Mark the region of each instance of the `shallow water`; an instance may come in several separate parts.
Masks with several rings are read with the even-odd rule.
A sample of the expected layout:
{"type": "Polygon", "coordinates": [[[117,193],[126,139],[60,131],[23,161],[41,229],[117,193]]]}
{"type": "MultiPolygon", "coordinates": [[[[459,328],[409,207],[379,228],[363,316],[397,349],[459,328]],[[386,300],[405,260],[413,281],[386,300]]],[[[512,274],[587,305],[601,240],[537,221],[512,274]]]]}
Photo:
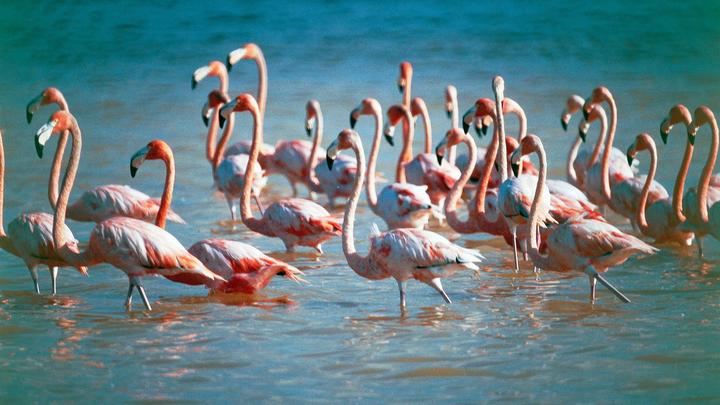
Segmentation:
{"type": "MultiPolygon", "coordinates": [[[[58,297],[48,297],[49,277],[42,273],[43,296],[34,295],[26,269],[17,259],[3,252],[0,264],[0,397],[7,403],[60,401],[201,402],[209,399],[260,402],[441,402],[586,402],[719,400],[718,243],[708,241],[708,261],[697,261],[694,250],[667,247],[654,257],[631,260],[607,274],[634,302],[624,306],[602,289],[597,304],[588,304],[586,278],[511,269],[511,256],[502,242],[479,235],[459,238],[458,243],[481,250],[487,259],[479,273],[460,273],[443,282],[454,303],[446,306],[435,292],[420,283],[410,283],[407,314],[400,314],[395,282],[371,282],[358,277],[345,264],[338,239],[329,243],[320,259],[309,251],[286,255],[280,241],[256,236],[241,227],[233,232],[217,223],[229,217],[224,201],[211,193],[210,170],[205,161],[200,106],[214,82],[189,90],[192,70],[251,40],[261,45],[268,61],[270,80],[266,133],[269,140],[303,136],[304,104],[312,96],[321,102],[326,120],[326,145],[347,123],[348,113],[363,97],[378,97],[384,108],[400,100],[395,84],[400,60],[414,63],[413,94],[426,98],[438,138],[449,126],[442,109],[444,85],[457,85],[463,111],[478,97],[489,97],[492,75],[504,75],[507,95],[524,105],[532,131],[544,137],[553,176],[562,176],[564,157],[578,118],[573,118],[569,135],[560,130],[557,118],[569,93],[587,94],[600,83],[614,91],[620,109],[617,147],[624,150],[638,132],[647,131],[656,138],[661,119],[673,104],[720,106],[718,7],[700,2],[652,7],[617,1],[578,6],[533,4],[467,5],[449,10],[442,1],[380,7],[358,1],[306,4],[227,5],[214,2],[190,6],[167,2],[161,5],[34,2],[5,5],[0,13],[0,72],[0,118],[7,154],[6,219],[30,210],[49,210],[45,188],[50,159],[36,159],[32,135],[51,112],[45,107],[29,127],[24,120],[24,105],[48,84],[62,89],[84,132],[84,152],[74,195],[93,185],[120,182],[158,196],[164,176],[160,162],[147,162],[134,180],[128,176],[128,159],[150,139],[161,137],[174,147],[178,169],[174,207],[189,223],[185,226],[171,224],[168,229],[186,245],[213,235],[250,242],[307,272],[308,286],[277,279],[255,300],[206,295],[206,291],[153,278],[144,281],[155,310],[125,312],[122,303],[128,279],[111,266],[96,266],[88,279],[70,270],[61,272],[58,297]]],[[[683,150],[682,129],[660,151],[659,181],[670,187],[683,150]]],[[[231,72],[231,92],[255,91],[255,66],[243,62],[231,72]]],[[[374,218],[361,205],[357,235],[362,242],[374,218]]],[[[269,199],[288,194],[289,188],[283,179],[271,178],[269,199]]],[[[241,115],[234,139],[249,137],[249,117],[241,115]]],[[[357,126],[367,143],[371,137],[372,120],[364,117],[357,126]]],[[[69,223],[78,238],[86,241],[90,224],[69,223]]],[[[697,139],[698,155],[710,145],[707,127],[697,139]]],[[[689,180],[695,182],[704,157],[696,156],[689,180]]],[[[379,169],[391,174],[393,161],[386,157],[379,169]]],[[[398,154],[384,143],[383,157],[398,154]]],[[[446,227],[436,230],[455,238],[446,227]]],[[[509,133],[517,126],[508,118],[509,133]]]]}

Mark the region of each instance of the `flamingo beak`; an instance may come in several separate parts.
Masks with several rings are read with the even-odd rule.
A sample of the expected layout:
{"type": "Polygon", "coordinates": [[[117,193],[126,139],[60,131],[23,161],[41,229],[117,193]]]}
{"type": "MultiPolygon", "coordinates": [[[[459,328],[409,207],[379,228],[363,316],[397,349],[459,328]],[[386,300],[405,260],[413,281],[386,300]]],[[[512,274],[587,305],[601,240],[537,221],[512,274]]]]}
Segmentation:
{"type": "Polygon", "coordinates": [[[463,131],[467,134],[471,123],[473,122],[475,113],[476,112],[476,108],[477,107],[473,106],[464,113],[462,119],[462,123],[463,131]]]}
{"type": "Polygon", "coordinates": [[[387,123],[386,122],[384,132],[384,136],[387,142],[392,146],[394,146],[394,141],[393,137],[395,126],[391,125],[387,123]]]}
{"type": "Polygon", "coordinates": [[[357,107],[351,111],[349,120],[350,122],[350,126],[353,130],[357,122],[362,106],[357,107]]]}
{"type": "Polygon", "coordinates": [[[481,138],[484,136],[487,131],[487,128],[482,121],[481,119],[480,122],[476,121],[474,127],[475,132],[478,137],[481,138]]]}
{"type": "Polygon", "coordinates": [[[397,88],[398,86],[398,90],[401,94],[404,93],[405,85],[401,83],[398,83],[397,88]]]}
{"type": "Polygon", "coordinates": [[[245,46],[232,51],[229,53],[226,59],[226,68],[228,72],[230,72],[232,68],[233,65],[243,58],[246,52],[245,46]]]}
{"type": "Polygon", "coordinates": [[[589,128],[589,124],[585,121],[583,121],[580,125],[578,129],[578,135],[584,143],[585,141],[586,143],[587,132],[589,128]]]}
{"type": "Polygon", "coordinates": [[[660,129],[660,135],[663,142],[663,144],[667,144],[667,141],[669,133],[672,127],[671,125],[668,125],[668,118],[666,118],[661,122],[660,129]]]}
{"type": "Polygon", "coordinates": [[[582,108],[582,110],[583,118],[587,121],[589,117],[590,111],[590,109],[592,105],[589,99],[587,100],[586,100],[582,108]]]}
{"type": "Polygon", "coordinates": [[[27,104],[26,109],[26,119],[28,124],[30,124],[32,120],[34,113],[38,111],[41,105],[42,100],[44,96],[44,92],[34,98],[27,104]]]}
{"type": "Polygon", "coordinates": [[[233,99],[222,107],[220,111],[219,117],[219,124],[220,128],[223,128],[226,120],[229,116],[231,114],[232,114],[234,109],[237,104],[237,100],[233,99]]]}
{"type": "Polygon", "coordinates": [[[332,171],[333,164],[338,152],[337,145],[337,139],[335,139],[327,149],[326,154],[326,163],[329,170],[332,171]]]}
{"type": "Polygon", "coordinates": [[[519,172],[519,164],[517,163],[511,163],[511,166],[514,176],[517,177],[519,172]]]}
{"type": "Polygon", "coordinates": [[[206,102],[203,106],[201,116],[202,114],[202,121],[207,128],[209,124],[210,112],[209,104],[206,102]]]}
{"type": "Polygon", "coordinates": [[[204,79],[208,75],[210,71],[210,67],[208,66],[204,66],[195,70],[195,71],[192,76],[191,87],[191,89],[195,89],[198,83],[204,79]]]}
{"type": "Polygon", "coordinates": [[[568,110],[563,110],[563,112],[561,116],[561,125],[564,131],[567,131],[570,119],[571,119],[571,115],[566,111],[568,110]]]}
{"type": "Polygon", "coordinates": [[[139,168],[144,162],[149,151],[148,145],[146,146],[136,152],[132,157],[130,163],[130,175],[134,178],[139,168]]]}
{"type": "Polygon", "coordinates": [[[626,156],[628,165],[632,167],[633,159],[634,161],[633,155],[632,157],[629,151],[628,152],[626,156]]]}
{"type": "Polygon", "coordinates": [[[482,120],[481,123],[481,131],[483,135],[486,135],[488,131],[489,127],[489,123],[485,122],[485,120],[482,120]]]}
{"type": "Polygon", "coordinates": [[[309,138],[312,134],[313,122],[313,119],[311,118],[306,120],[305,127],[306,134],[309,138]]]}
{"type": "Polygon", "coordinates": [[[59,121],[56,120],[52,120],[41,127],[37,132],[35,138],[35,144],[36,152],[39,158],[42,159],[43,155],[44,146],[54,132],[55,128],[59,121]]]}
{"type": "Polygon", "coordinates": [[[694,129],[689,131],[688,131],[687,135],[688,139],[688,142],[693,146],[694,146],[696,135],[697,128],[694,129]]]}

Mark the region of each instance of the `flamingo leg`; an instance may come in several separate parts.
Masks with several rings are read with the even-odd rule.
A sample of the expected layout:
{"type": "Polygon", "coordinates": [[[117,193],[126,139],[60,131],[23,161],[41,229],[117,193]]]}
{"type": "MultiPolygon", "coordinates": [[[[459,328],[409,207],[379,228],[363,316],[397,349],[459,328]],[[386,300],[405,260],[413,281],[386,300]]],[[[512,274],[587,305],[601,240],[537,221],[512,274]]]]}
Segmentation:
{"type": "Polygon", "coordinates": [[[57,287],[57,280],[58,272],[59,268],[56,266],[49,266],[50,273],[51,277],[52,293],[53,296],[56,295],[57,287]]]}
{"type": "Polygon", "coordinates": [[[323,250],[321,244],[318,244],[315,248],[318,253],[318,254],[322,255],[323,254],[323,250]]]}
{"type": "Polygon", "coordinates": [[[596,284],[597,278],[593,275],[588,275],[590,287],[590,302],[594,304],[596,297],[596,284]]]}
{"type": "Polygon", "coordinates": [[[404,281],[396,280],[398,285],[400,296],[400,306],[403,310],[406,306],[406,291],[407,281],[404,281]]]}
{"type": "Polygon", "coordinates": [[[439,278],[434,278],[430,281],[429,285],[439,292],[445,301],[446,303],[451,304],[452,302],[448,296],[445,292],[442,286],[441,279],[439,278]]]}
{"type": "Polygon", "coordinates": [[[296,182],[290,181],[292,187],[293,193],[292,195],[293,197],[297,197],[298,196],[298,192],[297,187],[295,183],[296,182]]]}
{"type": "Polygon", "coordinates": [[[37,266],[31,266],[27,268],[29,271],[34,284],[36,294],[40,294],[40,290],[38,278],[37,266]]]}
{"type": "Polygon", "coordinates": [[[698,237],[697,239],[698,251],[698,257],[699,259],[703,259],[704,255],[703,250],[703,239],[702,237],[698,237]]]}
{"type": "Polygon", "coordinates": [[[252,196],[255,202],[256,203],[261,216],[264,215],[264,207],[260,200],[259,195],[253,191],[252,196]]]}
{"type": "Polygon", "coordinates": [[[125,302],[125,306],[127,310],[130,310],[132,306],[132,294],[134,286],[132,279],[129,279],[129,286],[125,302]]]}
{"type": "Polygon", "coordinates": [[[585,271],[591,279],[591,294],[594,300],[595,280],[600,282],[604,286],[614,294],[615,294],[618,299],[625,303],[630,303],[631,301],[621,292],[608,281],[591,266],[589,266],[585,271]]]}
{"type": "Polygon", "coordinates": [[[226,198],[231,215],[231,219],[233,223],[236,221],[236,207],[231,197],[227,196],[226,197],[226,198]]]}
{"type": "Polygon", "coordinates": [[[136,288],[137,288],[140,294],[143,301],[145,307],[148,311],[152,311],[152,308],[150,304],[143,286],[138,284],[136,288]]]}
{"type": "Polygon", "coordinates": [[[514,225],[512,229],[513,239],[513,247],[515,269],[515,273],[519,271],[518,246],[516,229],[518,228],[514,225]]]}

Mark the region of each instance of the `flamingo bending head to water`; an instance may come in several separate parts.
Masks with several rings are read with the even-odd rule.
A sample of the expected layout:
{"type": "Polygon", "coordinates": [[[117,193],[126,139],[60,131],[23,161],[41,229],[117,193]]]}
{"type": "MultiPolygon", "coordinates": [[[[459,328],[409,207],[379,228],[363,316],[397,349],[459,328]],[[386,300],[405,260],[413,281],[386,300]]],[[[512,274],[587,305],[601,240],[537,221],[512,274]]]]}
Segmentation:
{"type": "Polygon", "coordinates": [[[350,267],[359,275],[371,280],[377,280],[393,277],[399,286],[401,309],[406,307],[406,286],[408,280],[414,279],[424,283],[436,290],[447,303],[451,302],[442,285],[441,278],[448,277],[455,271],[461,269],[478,270],[477,263],[483,259],[482,255],[474,250],[463,248],[450,242],[445,238],[433,232],[410,228],[393,229],[382,233],[374,225],[370,240],[370,252],[364,256],[357,253],[354,241],[354,231],[355,213],[365,177],[365,156],[359,136],[354,130],[346,129],[341,132],[328,148],[327,161],[331,167],[339,151],[345,149],[353,149],[360,168],[353,189],[353,193],[345,208],[342,233],[344,254],[350,267]]]}

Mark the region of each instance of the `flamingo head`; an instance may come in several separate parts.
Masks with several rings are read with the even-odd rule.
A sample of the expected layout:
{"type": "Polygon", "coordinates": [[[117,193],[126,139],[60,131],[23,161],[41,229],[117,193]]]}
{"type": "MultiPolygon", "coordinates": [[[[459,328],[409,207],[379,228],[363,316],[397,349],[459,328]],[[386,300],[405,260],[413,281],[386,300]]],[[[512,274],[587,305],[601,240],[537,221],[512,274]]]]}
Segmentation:
{"type": "Polygon", "coordinates": [[[504,79],[500,76],[498,75],[493,78],[492,85],[493,91],[498,99],[502,100],[504,97],[504,89],[505,91],[504,79]]]}
{"type": "Polygon", "coordinates": [[[136,152],[132,157],[130,163],[130,169],[131,177],[135,177],[137,171],[145,160],[160,160],[169,161],[172,157],[172,151],[169,145],[165,142],[161,140],[152,140],[147,145],[136,152]]]}
{"type": "Polygon", "coordinates": [[[602,117],[604,114],[604,110],[600,104],[593,104],[590,108],[589,112],[583,119],[579,124],[578,135],[584,143],[586,141],[586,137],[591,123],[602,117]]]}
{"type": "Polygon", "coordinates": [[[202,119],[206,127],[208,126],[210,115],[211,110],[217,108],[221,107],[225,104],[230,101],[229,96],[225,93],[217,89],[213,89],[208,95],[208,101],[204,105],[202,111],[202,119]]]}
{"type": "Polygon", "coordinates": [[[449,147],[455,146],[464,141],[467,136],[464,131],[459,128],[453,128],[446,132],[445,136],[435,148],[436,155],[439,165],[441,165],[446,149],[449,147]]]}
{"type": "Polygon", "coordinates": [[[523,156],[527,155],[534,152],[542,149],[542,143],[539,137],[533,134],[529,134],[519,143],[519,147],[516,147],[510,158],[511,167],[514,175],[517,177],[522,160],[523,156]]]}
{"type": "Polygon", "coordinates": [[[561,117],[561,125],[564,131],[567,131],[568,126],[571,118],[573,114],[579,111],[582,107],[584,103],[584,99],[580,96],[575,94],[569,97],[566,102],[566,106],[563,110],[561,117]]]}
{"type": "Polygon", "coordinates": [[[61,106],[65,104],[65,100],[63,95],[57,88],[53,87],[49,87],[44,90],[37,96],[28,103],[26,107],[26,119],[28,123],[31,123],[34,113],[38,111],[40,107],[48,104],[55,103],[61,106]]]}
{"type": "Polygon", "coordinates": [[[690,124],[690,128],[688,132],[688,140],[692,146],[694,145],[696,134],[699,127],[712,122],[714,126],[715,121],[716,122],[713,111],[708,107],[703,105],[697,108],[694,113],[694,119],[690,124]]]}
{"type": "Polygon", "coordinates": [[[392,106],[388,109],[387,114],[388,121],[385,126],[384,133],[385,138],[390,145],[394,147],[394,141],[393,137],[395,128],[402,118],[407,116],[408,110],[402,105],[397,104],[392,106]]]}
{"type": "Polygon", "coordinates": [[[475,129],[478,136],[481,137],[487,133],[487,129],[494,119],[495,117],[495,106],[492,100],[486,98],[482,98],[477,100],[473,106],[464,113],[462,120],[463,130],[467,133],[471,123],[475,123],[475,129]]]}
{"type": "Polygon", "coordinates": [[[349,149],[358,144],[359,136],[353,129],[343,129],[337,136],[329,146],[326,151],[326,162],[329,169],[332,170],[334,161],[341,150],[349,149]]]}
{"type": "Polygon", "coordinates": [[[681,104],[677,104],[670,109],[668,114],[661,123],[660,130],[661,138],[664,144],[667,144],[667,138],[674,125],[678,123],[684,123],[690,130],[690,125],[692,121],[692,115],[685,105],[681,104]]]}
{"type": "Polygon", "coordinates": [[[457,91],[456,87],[452,85],[447,85],[445,91],[445,110],[448,118],[451,119],[452,117],[452,113],[455,107],[457,100],[457,91]]]}
{"type": "Polygon", "coordinates": [[[37,154],[39,158],[43,157],[44,146],[51,136],[71,129],[75,123],[75,119],[68,111],[60,110],[52,114],[48,122],[41,127],[37,132],[35,138],[35,145],[37,154]]]}
{"type": "Polygon", "coordinates": [[[403,61],[400,65],[400,74],[398,80],[398,84],[397,82],[399,93],[403,93],[406,87],[412,78],[413,70],[411,63],[407,61],[403,61]]]}
{"type": "Polygon", "coordinates": [[[381,107],[379,103],[376,99],[372,98],[363,99],[360,105],[353,109],[350,114],[350,124],[351,128],[355,127],[357,121],[361,115],[375,115],[382,120],[382,111],[381,107]]]}
{"type": "Polygon", "coordinates": [[[423,114],[423,113],[428,111],[427,106],[425,102],[422,98],[418,97],[416,97],[411,100],[410,109],[411,114],[413,117],[416,116],[423,114]]]}
{"type": "Polygon", "coordinates": [[[639,151],[655,149],[655,145],[654,141],[650,135],[646,133],[640,133],[633,142],[628,148],[626,154],[628,165],[631,166],[636,155],[639,151]]]}
{"type": "Polygon", "coordinates": [[[315,120],[316,121],[318,113],[320,110],[320,106],[318,101],[314,99],[311,100],[306,103],[306,111],[305,128],[307,136],[310,137],[311,135],[315,120]]]}
{"type": "Polygon", "coordinates": [[[231,100],[222,107],[220,111],[219,121],[220,127],[223,127],[225,121],[232,113],[245,111],[249,111],[259,116],[259,108],[256,99],[250,93],[243,93],[231,100]]]}
{"type": "Polygon", "coordinates": [[[223,63],[219,61],[211,61],[207,66],[203,66],[195,70],[192,76],[191,84],[191,88],[195,89],[198,83],[208,76],[221,77],[227,77],[227,69],[223,63]]]}
{"type": "Polygon", "coordinates": [[[612,99],[612,96],[610,92],[607,88],[603,86],[599,86],[593,90],[592,94],[584,102],[582,111],[584,118],[588,117],[594,104],[598,104],[604,101],[608,101],[612,99]]]}
{"type": "Polygon", "coordinates": [[[253,43],[246,43],[243,47],[236,49],[232,51],[227,55],[226,64],[226,68],[228,72],[231,71],[233,65],[239,61],[245,59],[254,59],[258,58],[261,53],[259,46],[253,43]]]}

